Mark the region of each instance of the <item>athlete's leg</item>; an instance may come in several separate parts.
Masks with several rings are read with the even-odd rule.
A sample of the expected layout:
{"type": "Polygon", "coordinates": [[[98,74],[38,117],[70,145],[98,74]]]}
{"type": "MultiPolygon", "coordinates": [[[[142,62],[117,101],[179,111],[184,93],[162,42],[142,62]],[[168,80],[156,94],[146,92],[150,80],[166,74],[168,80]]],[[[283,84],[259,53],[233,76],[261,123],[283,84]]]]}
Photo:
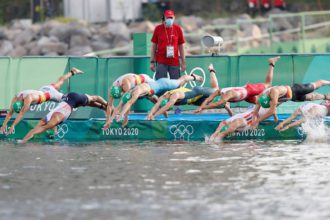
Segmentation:
{"type": "Polygon", "coordinates": [[[59,89],[67,79],[68,79],[74,75],[78,74],[82,74],[84,72],[76,68],[72,68],[69,72],[62,76],[54,83],[53,84],[55,88],[55,89],[59,90],[59,89]]]}
{"type": "Polygon", "coordinates": [[[189,75],[184,75],[182,76],[178,79],[180,83],[180,86],[182,86],[186,83],[192,81],[196,81],[203,82],[203,77],[200,76],[195,74],[196,73],[193,73],[189,75]]]}
{"type": "Polygon", "coordinates": [[[246,120],[243,118],[238,118],[234,120],[229,124],[229,125],[228,129],[224,131],[217,134],[215,138],[215,140],[220,139],[222,139],[231,133],[235,132],[239,128],[244,127],[245,123],[246,125],[246,120]]]}
{"type": "Polygon", "coordinates": [[[23,139],[20,143],[25,143],[36,135],[44,132],[45,131],[54,127],[64,120],[65,116],[61,113],[57,112],[55,112],[52,116],[49,122],[47,123],[43,120],[40,121],[37,126],[28,133],[23,139]]]}
{"type": "Polygon", "coordinates": [[[324,96],[326,100],[330,100],[330,93],[326,93],[328,94],[324,94],[324,96]]]}
{"type": "Polygon", "coordinates": [[[327,98],[327,96],[319,93],[313,92],[315,93],[310,93],[305,95],[305,100],[308,101],[319,100],[323,100],[327,98]]]}
{"type": "Polygon", "coordinates": [[[210,64],[208,67],[208,69],[210,73],[210,79],[211,87],[216,89],[219,88],[218,85],[218,81],[216,77],[216,73],[214,69],[213,64],[210,64]]]}
{"type": "Polygon", "coordinates": [[[106,110],[107,104],[107,103],[102,97],[98,96],[90,96],[88,95],[89,102],[88,105],[92,107],[96,107],[100,108],[104,110],[106,110]]]}
{"type": "Polygon", "coordinates": [[[319,80],[317,81],[312,83],[314,87],[315,90],[321,87],[326,85],[330,85],[330,81],[324,80],[319,80]]]}
{"type": "Polygon", "coordinates": [[[280,56],[278,56],[276,57],[271,58],[268,60],[269,64],[269,69],[266,76],[265,84],[267,88],[271,86],[272,84],[273,77],[274,67],[276,63],[280,58],[280,56]]]}

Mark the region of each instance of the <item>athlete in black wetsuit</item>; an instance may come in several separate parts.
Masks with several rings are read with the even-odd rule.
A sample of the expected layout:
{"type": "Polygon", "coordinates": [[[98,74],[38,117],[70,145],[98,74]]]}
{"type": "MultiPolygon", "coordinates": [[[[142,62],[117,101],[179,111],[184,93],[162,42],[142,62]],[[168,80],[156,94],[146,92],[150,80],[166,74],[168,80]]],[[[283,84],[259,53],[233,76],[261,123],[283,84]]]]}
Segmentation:
{"type": "Polygon", "coordinates": [[[71,92],[62,97],[62,100],[56,108],[47,114],[47,116],[39,121],[38,125],[27,134],[22,141],[19,141],[19,143],[25,143],[29,140],[35,136],[33,135],[39,134],[49,129],[53,129],[56,133],[56,126],[61,123],[68,119],[71,114],[72,110],[79,107],[86,106],[97,107],[106,110],[107,103],[102,97],[98,96],[93,96],[85,94],[82,94],[71,92]]]}

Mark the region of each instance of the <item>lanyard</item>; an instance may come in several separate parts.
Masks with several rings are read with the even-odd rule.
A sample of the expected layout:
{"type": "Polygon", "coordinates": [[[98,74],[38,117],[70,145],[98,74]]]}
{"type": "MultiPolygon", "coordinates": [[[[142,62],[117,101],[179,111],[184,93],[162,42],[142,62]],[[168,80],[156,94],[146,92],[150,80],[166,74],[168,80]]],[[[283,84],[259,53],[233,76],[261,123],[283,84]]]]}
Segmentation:
{"type": "Polygon", "coordinates": [[[172,41],[173,31],[173,26],[171,27],[171,31],[170,42],[169,40],[166,27],[164,23],[164,25],[165,31],[168,45],[172,45],[172,41]]]}

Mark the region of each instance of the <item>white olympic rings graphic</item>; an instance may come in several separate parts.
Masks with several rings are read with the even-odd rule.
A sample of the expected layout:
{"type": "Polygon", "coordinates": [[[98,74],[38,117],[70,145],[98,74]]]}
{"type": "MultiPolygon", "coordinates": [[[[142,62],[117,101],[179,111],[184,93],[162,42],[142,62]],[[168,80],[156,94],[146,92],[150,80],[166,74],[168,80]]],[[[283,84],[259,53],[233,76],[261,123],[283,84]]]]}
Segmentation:
{"type": "MultiPolygon", "coordinates": [[[[188,74],[186,70],[184,73],[186,75],[191,75],[192,73],[196,73],[197,75],[201,75],[197,73],[199,72],[202,74],[203,80],[203,81],[200,86],[204,86],[206,78],[206,75],[204,70],[200,67],[196,67],[192,69],[189,74],[188,74]]],[[[195,81],[190,81],[189,83],[191,87],[195,87],[197,85],[195,81]]],[[[155,73],[154,71],[153,78],[155,80],[156,71],[155,73]]],[[[167,73],[167,78],[171,79],[170,78],[169,73],[167,73]]],[[[187,83],[183,86],[186,87],[187,83]]]]}
{"type": "Polygon", "coordinates": [[[297,132],[298,132],[298,136],[299,134],[302,138],[306,133],[302,127],[298,127],[297,132]]]}
{"type": "Polygon", "coordinates": [[[174,136],[175,140],[179,139],[180,140],[185,140],[185,135],[188,141],[190,137],[194,132],[194,130],[193,126],[189,125],[173,125],[169,127],[169,129],[170,133],[174,136]]]}
{"type": "Polygon", "coordinates": [[[69,128],[68,130],[68,125],[66,124],[61,124],[63,125],[58,125],[57,128],[57,135],[61,140],[66,134],[67,132],[68,134],[69,128]]]}

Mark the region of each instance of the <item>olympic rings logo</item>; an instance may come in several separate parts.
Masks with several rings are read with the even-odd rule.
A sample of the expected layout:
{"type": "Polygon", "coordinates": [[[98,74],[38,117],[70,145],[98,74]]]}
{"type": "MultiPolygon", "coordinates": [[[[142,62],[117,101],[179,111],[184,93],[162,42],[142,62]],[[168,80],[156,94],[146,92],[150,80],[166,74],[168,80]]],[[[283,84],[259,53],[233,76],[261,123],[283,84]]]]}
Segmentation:
{"type": "Polygon", "coordinates": [[[298,132],[298,136],[299,134],[302,138],[306,133],[302,127],[298,127],[297,132],[298,132]]]}
{"type": "Polygon", "coordinates": [[[66,134],[67,132],[68,134],[69,128],[68,130],[68,125],[66,124],[61,124],[63,125],[58,125],[57,128],[57,135],[61,140],[66,134]]]}
{"type": "Polygon", "coordinates": [[[189,141],[190,136],[194,133],[194,129],[193,126],[189,125],[171,125],[169,129],[170,133],[174,136],[175,140],[185,140],[185,139],[189,141]]]}
{"type": "MultiPolygon", "coordinates": [[[[202,75],[203,79],[203,81],[200,86],[204,86],[206,78],[206,75],[204,70],[200,67],[196,67],[192,69],[189,74],[188,74],[186,70],[185,70],[184,74],[187,75],[192,75],[190,74],[194,73],[198,75],[202,75]]],[[[191,87],[195,87],[197,85],[195,81],[190,81],[189,83],[191,87]]],[[[153,78],[155,81],[156,72],[154,72],[153,78]]],[[[171,79],[170,78],[169,73],[167,73],[167,78],[171,79]]],[[[183,86],[186,87],[187,83],[183,86]]]]}

